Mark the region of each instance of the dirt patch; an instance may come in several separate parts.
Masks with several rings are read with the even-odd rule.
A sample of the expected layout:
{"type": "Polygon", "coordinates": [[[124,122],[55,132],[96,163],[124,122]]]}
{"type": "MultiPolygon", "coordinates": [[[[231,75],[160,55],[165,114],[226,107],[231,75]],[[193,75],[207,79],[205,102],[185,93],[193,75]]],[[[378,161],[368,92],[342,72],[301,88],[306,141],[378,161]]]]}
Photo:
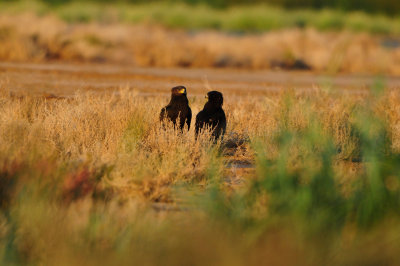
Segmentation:
{"type": "MultiPolygon", "coordinates": [[[[264,95],[275,95],[286,89],[296,89],[296,91],[312,91],[317,87],[327,87],[347,94],[365,94],[376,82],[376,78],[357,75],[339,75],[333,76],[293,71],[256,71],[228,69],[192,69],[176,68],[170,69],[129,67],[112,64],[53,64],[0,63],[0,85],[14,91],[27,91],[42,94],[49,98],[73,96],[77,91],[94,91],[99,92],[114,91],[118,93],[119,88],[130,88],[145,96],[168,96],[171,87],[182,84],[188,88],[190,100],[194,102],[202,101],[206,92],[211,89],[218,90],[230,97],[249,95],[257,96],[264,95]]],[[[385,82],[387,88],[400,88],[400,78],[392,77],[386,77],[385,82]]],[[[241,143],[244,139],[234,137],[227,139],[227,145],[237,145],[237,142],[241,143]]]]}

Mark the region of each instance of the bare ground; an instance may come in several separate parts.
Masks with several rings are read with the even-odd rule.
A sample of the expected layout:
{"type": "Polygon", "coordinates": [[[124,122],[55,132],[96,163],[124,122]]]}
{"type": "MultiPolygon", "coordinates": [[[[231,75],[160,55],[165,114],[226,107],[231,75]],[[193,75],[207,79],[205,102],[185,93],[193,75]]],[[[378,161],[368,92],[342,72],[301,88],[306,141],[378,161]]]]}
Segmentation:
{"type": "Polygon", "coordinates": [[[88,90],[102,92],[112,91],[122,87],[133,88],[143,95],[155,95],[168,96],[170,87],[180,84],[187,86],[190,96],[201,96],[211,89],[222,91],[226,96],[253,95],[266,95],[276,93],[284,89],[309,90],[318,87],[335,90],[341,93],[362,94],[380,83],[384,84],[386,88],[395,88],[400,87],[400,77],[386,77],[378,78],[360,75],[338,75],[334,76],[320,75],[310,72],[289,71],[291,72],[280,71],[221,69],[164,68],[145,68],[108,64],[73,64],[49,63],[45,64],[33,63],[4,63],[0,64],[0,81],[2,85],[14,91],[28,91],[34,93],[53,94],[57,96],[71,96],[77,91],[83,91],[88,90]]]}

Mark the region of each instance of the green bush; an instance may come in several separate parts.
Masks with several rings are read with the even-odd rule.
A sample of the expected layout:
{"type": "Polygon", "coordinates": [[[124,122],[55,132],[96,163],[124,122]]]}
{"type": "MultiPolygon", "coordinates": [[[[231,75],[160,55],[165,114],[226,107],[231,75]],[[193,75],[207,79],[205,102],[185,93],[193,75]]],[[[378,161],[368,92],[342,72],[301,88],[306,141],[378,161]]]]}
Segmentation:
{"type": "MultiPolygon", "coordinates": [[[[235,5],[241,5],[264,4],[273,5],[288,8],[312,8],[316,9],[331,8],[346,10],[361,10],[372,13],[385,13],[393,15],[397,14],[400,10],[400,1],[386,0],[379,1],[373,0],[367,0],[363,1],[359,0],[348,1],[340,0],[330,0],[326,1],[318,0],[172,0],[162,1],[153,0],[150,2],[181,2],[192,5],[203,4],[218,8],[224,8],[235,5]]],[[[75,0],[41,0],[44,2],[53,5],[57,5],[70,2],[75,0]]],[[[118,2],[132,3],[136,4],[141,3],[147,3],[150,1],[138,0],[119,0],[118,2]]],[[[106,3],[111,1],[105,0],[89,0],[89,1],[106,3]]]]}

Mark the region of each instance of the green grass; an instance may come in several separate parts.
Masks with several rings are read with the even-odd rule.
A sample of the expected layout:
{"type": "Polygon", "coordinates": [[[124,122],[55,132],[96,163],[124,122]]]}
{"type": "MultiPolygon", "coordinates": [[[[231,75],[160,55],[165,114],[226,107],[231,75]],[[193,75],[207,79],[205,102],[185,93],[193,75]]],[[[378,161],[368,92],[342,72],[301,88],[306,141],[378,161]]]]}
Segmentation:
{"type": "Polygon", "coordinates": [[[297,27],[311,27],[321,30],[348,30],[358,32],[367,32],[381,34],[400,34],[400,18],[381,15],[374,15],[361,12],[349,12],[328,9],[320,10],[305,9],[291,10],[264,5],[234,6],[224,9],[217,9],[204,5],[187,5],[180,3],[172,3],[128,4],[118,3],[112,4],[85,2],[72,2],[64,5],[50,6],[34,1],[19,1],[21,2],[0,3],[1,12],[13,14],[25,11],[33,11],[40,15],[53,13],[69,23],[84,23],[95,21],[102,23],[120,22],[129,23],[146,23],[159,24],[173,28],[181,28],[189,30],[212,29],[234,32],[258,32],[297,27]]]}

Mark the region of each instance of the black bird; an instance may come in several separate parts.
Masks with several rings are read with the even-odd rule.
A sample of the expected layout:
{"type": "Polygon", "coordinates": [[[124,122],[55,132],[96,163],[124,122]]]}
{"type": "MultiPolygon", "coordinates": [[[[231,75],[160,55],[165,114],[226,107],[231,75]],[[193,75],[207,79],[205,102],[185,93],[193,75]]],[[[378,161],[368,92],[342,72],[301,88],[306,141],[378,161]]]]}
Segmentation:
{"type": "Polygon", "coordinates": [[[185,86],[176,86],[171,89],[171,99],[168,105],[162,108],[160,115],[160,121],[162,122],[166,119],[172,121],[175,127],[178,119],[180,129],[183,130],[185,123],[187,124],[189,131],[192,117],[191,107],[190,109],[189,104],[187,97],[187,92],[185,86]]]}
{"type": "Polygon", "coordinates": [[[196,137],[203,128],[207,128],[212,131],[212,135],[215,141],[221,136],[225,135],[226,127],[226,118],[224,110],[222,109],[223,101],[223,96],[221,92],[215,91],[211,91],[207,93],[206,99],[208,97],[208,102],[204,106],[203,110],[198,113],[196,117],[196,121],[195,125],[196,137]]]}

